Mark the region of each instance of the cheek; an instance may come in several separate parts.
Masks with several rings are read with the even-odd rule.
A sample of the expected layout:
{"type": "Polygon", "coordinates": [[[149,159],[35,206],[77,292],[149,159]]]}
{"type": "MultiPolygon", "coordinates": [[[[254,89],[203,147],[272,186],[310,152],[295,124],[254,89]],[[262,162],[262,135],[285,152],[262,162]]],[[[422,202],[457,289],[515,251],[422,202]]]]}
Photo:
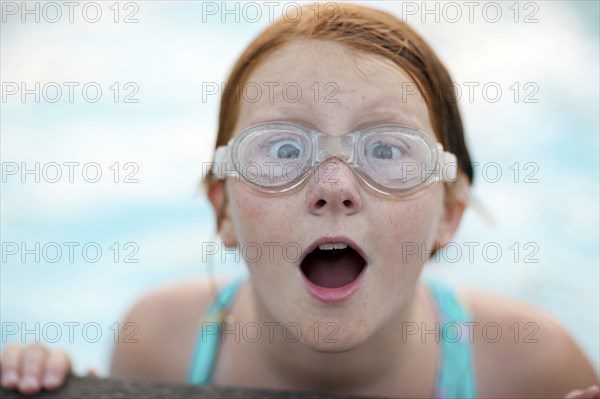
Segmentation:
{"type": "Polygon", "coordinates": [[[426,261],[428,252],[432,249],[434,243],[442,205],[441,192],[436,186],[419,197],[414,199],[374,204],[380,209],[390,208],[390,212],[382,212],[374,213],[374,226],[378,226],[375,243],[377,252],[383,255],[380,259],[386,261],[385,274],[390,277],[412,272],[418,272],[426,261]]]}
{"type": "Polygon", "coordinates": [[[237,185],[234,185],[230,192],[230,207],[231,215],[237,239],[240,244],[247,243],[255,238],[252,233],[259,233],[266,230],[261,229],[257,229],[258,221],[263,221],[263,223],[269,223],[269,219],[267,213],[267,209],[256,196],[251,195],[237,185]]]}
{"type": "Polygon", "coordinates": [[[265,237],[276,238],[280,237],[285,238],[294,227],[294,222],[299,215],[295,214],[295,208],[291,202],[282,196],[264,196],[243,185],[243,183],[232,183],[230,187],[230,210],[237,238],[240,243],[256,242],[256,240],[265,237]]]}
{"type": "Polygon", "coordinates": [[[293,260],[297,244],[293,242],[294,232],[294,226],[298,225],[297,220],[302,216],[297,213],[298,206],[292,203],[294,198],[282,196],[266,196],[256,192],[240,183],[232,183],[229,188],[230,198],[230,209],[233,226],[242,254],[250,268],[259,265],[263,268],[269,267],[274,268],[280,267],[287,259],[293,260]],[[282,250],[288,247],[292,247],[287,251],[288,257],[282,250]]]}

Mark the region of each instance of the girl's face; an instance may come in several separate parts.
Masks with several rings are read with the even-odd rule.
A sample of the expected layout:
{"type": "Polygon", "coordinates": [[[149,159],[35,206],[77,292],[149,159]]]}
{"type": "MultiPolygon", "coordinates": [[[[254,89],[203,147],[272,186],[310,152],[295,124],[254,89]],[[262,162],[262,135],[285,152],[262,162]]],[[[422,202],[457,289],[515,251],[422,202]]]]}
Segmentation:
{"type": "MultiPolygon", "coordinates": [[[[433,184],[413,200],[385,198],[365,189],[351,169],[337,158],[331,158],[299,189],[291,193],[276,195],[263,193],[241,180],[230,178],[225,181],[225,202],[222,183],[214,183],[210,196],[218,214],[225,205],[220,233],[226,245],[239,244],[252,277],[255,301],[261,314],[282,324],[297,322],[291,336],[300,331],[302,344],[320,351],[345,351],[359,345],[406,309],[412,297],[427,254],[438,241],[442,246],[449,241],[457,227],[464,208],[446,197],[443,183],[433,184]],[[306,288],[299,249],[304,251],[322,237],[346,237],[361,248],[366,262],[358,289],[342,301],[330,302],[318,298],[306,288]]],[[[426,103],[418,93],[416,84],[399,68],[383,58],[355,53],[333,42],[310,40],[296,41],[271,55],[251,76],[246,95],[240,96],[241,106],[234,137],[253,124],[274,121],[295,121],[332,136],[338,136],[367,127],[385,123],[403,124],[419,129],[436,142],[426,103]],[[258,86],[263,90],[257,102],[255,95],[258,86]]],[[[322,260],[320,267],[328,267],[322,260]]]]}

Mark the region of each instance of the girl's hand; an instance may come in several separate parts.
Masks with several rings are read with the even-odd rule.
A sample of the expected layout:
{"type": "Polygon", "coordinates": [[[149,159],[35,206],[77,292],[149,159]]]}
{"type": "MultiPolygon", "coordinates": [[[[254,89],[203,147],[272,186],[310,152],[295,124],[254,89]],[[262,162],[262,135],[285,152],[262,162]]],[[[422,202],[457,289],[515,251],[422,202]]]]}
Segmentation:
{"type": "Polygon", "coordinates": [[[600,390],[598,385],[593,385],[584,390],[575,390],[568,393],[565,397],[565,399],[600,399],[600,390]]]}
{"type": "Polygon", "coordinates": [[[71,363],[68,354],[61,350],[51,350],[41,344],[32,344],[26,347],[15,344],[9,344],[5,348],[2,354],[0,362],[0,383],[3,388],[8,390],[17,389],[20,393],[28,395],[37,393],[42,389],[53,391],[59,389],[63,384],[67,376],[71,370],[71,363]]]}

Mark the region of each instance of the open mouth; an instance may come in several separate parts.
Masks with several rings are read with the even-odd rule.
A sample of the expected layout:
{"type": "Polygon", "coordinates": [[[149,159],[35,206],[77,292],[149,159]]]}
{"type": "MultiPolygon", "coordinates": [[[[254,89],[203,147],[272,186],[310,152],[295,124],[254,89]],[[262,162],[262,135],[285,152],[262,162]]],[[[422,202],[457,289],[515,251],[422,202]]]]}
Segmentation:
{"type": "Polygon", "coordinates": [[[307,254],[300,265],[301,270],[310,282],[319,287],[333,289],[343,287],[352,283],[357,279],[365,267],[367,263],[363,256],[348,244],[344,243],[326,243],[318,246],[313,250],[307,254]]]}

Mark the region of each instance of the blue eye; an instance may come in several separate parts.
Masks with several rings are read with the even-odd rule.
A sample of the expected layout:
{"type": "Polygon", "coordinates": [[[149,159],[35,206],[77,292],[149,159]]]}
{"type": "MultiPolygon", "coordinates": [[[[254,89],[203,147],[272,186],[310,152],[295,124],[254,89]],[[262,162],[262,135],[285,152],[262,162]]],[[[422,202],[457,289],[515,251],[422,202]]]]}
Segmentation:
{"type": "Polygon", "coordinates": [[[302,150],[300,146],[297,142],[290,140],[285,140],[275,143],[270,149],[270,156],[280,159],[290,159],[299,158],[302,154],[302,150]]]}
{"type": "Polygon", "coordinates": [[[390,159],[394,160],[398,158],[403,155],[403,151],[399,147],[387,144],[380,142],[373,144],[369,151],[369,155],[378,159],[390,159]]]}

